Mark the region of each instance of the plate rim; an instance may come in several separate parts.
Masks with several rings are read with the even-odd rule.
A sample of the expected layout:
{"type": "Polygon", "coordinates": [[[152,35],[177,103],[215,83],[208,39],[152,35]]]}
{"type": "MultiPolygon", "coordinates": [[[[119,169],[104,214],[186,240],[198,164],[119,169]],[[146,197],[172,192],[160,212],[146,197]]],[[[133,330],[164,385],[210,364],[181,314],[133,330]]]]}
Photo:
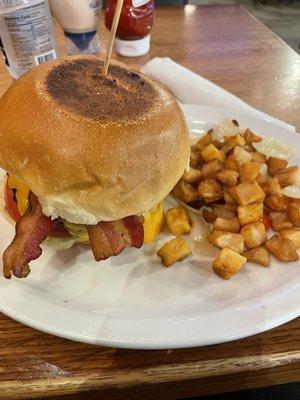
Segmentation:
{"type": "MultiPolygon", "coordinates": [[[[289,311],[284,311],[281,315],[267,319],[263,325],[246,328],[242,334],[228,335],[223,335],[216,339],[202,341],[201,337],[193,338],[190,336],[185,339],[177,340],[166,339],[165,341],[160,340],[160,342],[143,340],[137,341],[102,338],[93,336],[82,335],[68,331],[62,331],[56,332],[56,328],[45,323],[31,319],[27,316],[19,315],[11,309],[5,306],[0,302],[0,312],[27,326],[58,337],[89,344],[130,349],[171,349],[195,347],[217,344],[240,339],[258,334],[274,328],[290,321],[296,318],[300,315],[300,292],[297,296],[297,288],[299,293],[300,281],[292,290],[288,291],[284,300],[285,304],[290,301],[289,311]]],[[[219,107],[179,104],[185,114],[196,112],[200,110],[214,112],[218,111],[227,114],[238,114],[239,117],[245,117],[259,123],[263,121],[270,126],[278,128],[279,127],[267,119],[252,117],[254,116],[243,112],[239,112],[219,107]]],[[[257,308],[272,311],[272,307],[276,309],[276,300],[268,304],[262,304],[257,308]]],[[[288,135],[298,135],[297,133],[284,128],[288,135]]],[[[189,119],[194,118],[191,116],[185,116],[189,119]]],[[[252,314],[253,310],[246,310],[252,314]]]]}

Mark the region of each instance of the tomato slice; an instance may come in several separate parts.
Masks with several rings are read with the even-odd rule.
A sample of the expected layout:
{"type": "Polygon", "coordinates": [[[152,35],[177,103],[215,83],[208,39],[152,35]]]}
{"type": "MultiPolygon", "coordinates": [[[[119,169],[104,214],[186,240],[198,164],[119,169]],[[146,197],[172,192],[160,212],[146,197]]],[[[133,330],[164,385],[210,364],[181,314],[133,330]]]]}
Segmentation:
{"type": "Polygon", "coordinates": [[[270,220],[268,216],[264,214],[263,217],[262,222],[264,223],[266,231],[267,230],[271,228],[271,224],[270,220]]]}
{"type": "MultiPolygon", "coordinates": [[[[21,218],[21,215],[18,208],[17,202],[15,199],[14,192],[12,188],[11,189],[7,183],[6,184],[4,190],[4,199],[5,207],[10,217],[16,222],[21,218]]],[[[70,237],[70,233],[66,230],[62,224],[61,224],[55,228],[54,231],[49,234],[49,236],[52,236],[64,238],[70,237]]]]}
{"type": "Polygon", "coordinates": [[[4,199],[5,207],[7,211],[10,216],[14,221],[18,221],[21,217],[21,215],[18,209],[17,201],[14,198],[14,194],[13,189],[10,188],[7,183],[6,183],[4,191],[4,199]]]}

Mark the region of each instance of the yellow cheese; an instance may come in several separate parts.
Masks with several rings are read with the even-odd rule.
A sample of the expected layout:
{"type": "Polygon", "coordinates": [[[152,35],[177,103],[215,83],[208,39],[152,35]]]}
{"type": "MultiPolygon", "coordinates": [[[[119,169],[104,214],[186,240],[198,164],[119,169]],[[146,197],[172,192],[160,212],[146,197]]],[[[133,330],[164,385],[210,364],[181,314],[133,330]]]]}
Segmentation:
{"type": "Polygon", "coordinates": [[[158,204],[156,208],[155,208],[149,212],[145,213],[144,218],[144,222],[143,226],[144,228],[144,242],[145,244],[149,244],[153,242],[158,234],[159,234],[162,228],[164,220],[163,205],[163,200],[162,202],[158,204]]]}
{"type": "Polygon", "coordinates": [[[9,174],[7,182],[9,187],[13,189],[16,189],[16,196],[18,208],[21,215],[22,215],[27,211],[28,205],[28,199],[29,191],[30,191],[27,185],[23,183],[20,179],[15,176],[9,174]]]}

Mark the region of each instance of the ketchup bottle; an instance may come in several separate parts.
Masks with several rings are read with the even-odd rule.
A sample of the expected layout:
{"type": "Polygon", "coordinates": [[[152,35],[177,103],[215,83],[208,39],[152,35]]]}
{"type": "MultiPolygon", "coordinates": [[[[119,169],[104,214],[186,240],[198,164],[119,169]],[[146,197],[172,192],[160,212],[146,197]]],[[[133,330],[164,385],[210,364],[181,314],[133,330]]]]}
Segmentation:
{"type": "MultiPolygon", "coordinates": [[[[117,52],[122,56],[131,57],[141,56],[147,53],[150,48],[150,32],[153,24],[154,4],[154,0],[124,0],[116,35],[115,43],[117,52]]],[[[108,29],[111,29],[112,22],[116,6],[117,0],[108,0],[105,12],[105,24],[108,29]]]]}

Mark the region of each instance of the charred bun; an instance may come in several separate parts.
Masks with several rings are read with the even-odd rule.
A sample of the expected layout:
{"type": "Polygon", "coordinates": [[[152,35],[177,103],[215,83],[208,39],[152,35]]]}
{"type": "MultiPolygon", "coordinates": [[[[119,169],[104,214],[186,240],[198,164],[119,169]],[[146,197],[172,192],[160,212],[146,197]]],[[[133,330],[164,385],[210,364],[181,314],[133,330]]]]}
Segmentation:
{"type": "Polygon", "coordinates": [[[0,166],[24,181],[38,197],[46,215],[54,217],[60,216],[70,222],[86,224],[95,224],[101,220],[116,220],[126,216],[140,214],[152,208],[168,194],[180,178],[189,162],[190,143],[186,121],[174,97],[161,85],[117,62],[111,62],[107,78],[101,75],[102,60],[91,56],[64,57],[37,67],[24,75],[11,86],[0,100],[0,166]]]}

